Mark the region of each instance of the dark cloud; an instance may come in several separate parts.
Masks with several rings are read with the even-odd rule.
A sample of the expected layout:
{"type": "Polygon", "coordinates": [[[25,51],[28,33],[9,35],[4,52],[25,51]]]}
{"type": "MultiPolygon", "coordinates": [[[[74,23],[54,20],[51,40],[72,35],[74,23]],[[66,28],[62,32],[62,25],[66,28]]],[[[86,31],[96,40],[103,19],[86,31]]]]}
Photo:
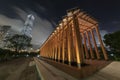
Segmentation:
{"type": "Polygon", "coordinates": [[[4,18],[5,19],[0,19],[1,20],[0,25],[3,24],[1,25],[5,24],[6,21],[10,20],[10,22],[6,23],[12,26],[17,30],[19,30],[20,26],[22,27],[26,18],[27,15],[32,13],[33,14],[36,16],[36,20],[40,20],[39,21],[35,21],[36,24],[34,28],[33,32],[34,36],[36,34],[41,34],[36,36],[38,37],[34,37],[33,43],[37,44],[38,43],[40,44],[44,42],[44,41],[54,29],[57,26],[55,26],[62,18],[62,16],[66,15],[66,10],[70,9],[71,8],[78,7],[84,11],[85,11],[98,20],[101,31],[112,32],[120,29],[120,0],[84,0],[0,0],[0,18],[4,18]],[[18,24],[19,27],[17,27],[18,24]],[[17,23],[14,23],[15,22],[17,23]],[[16,26],[16,29],[15,27],[16,26]]]}
{"type": "Polygon", "coordinates": [[[49,20],[49,21],[54,20],[52,21],[58,22],[61,18],[63,16],[66,14],[66,10],[77,6],[79,7],[93,16],[101,22],[105,22],[109,20],[111,20],[116,17],[120,14],[120,7],[119,9],[120,5],[119,6],[120,2],[119,0],[113,0],[115,1],[111,0],[108,1],[104,0],[89,0],[91,1],[85,0],[0,0],[0,13],[12,18],[20,18],[20,16],[16,14],[16,12],[12,7],[16,6],[17,7],[27,12],[29,10],[31,10],[37,13],[41,18],[45,18],[49,20]],[[41,5],[44,8],[40,8],[41,5]],[[43,10],[46,9],[45,11],[43,10]]]}

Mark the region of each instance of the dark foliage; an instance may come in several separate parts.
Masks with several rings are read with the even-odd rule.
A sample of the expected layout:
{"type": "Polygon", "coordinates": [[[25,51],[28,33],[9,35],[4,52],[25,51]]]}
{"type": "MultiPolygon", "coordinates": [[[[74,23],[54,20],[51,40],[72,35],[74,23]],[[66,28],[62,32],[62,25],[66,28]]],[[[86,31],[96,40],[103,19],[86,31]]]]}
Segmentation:
{"type": "Polygon", "coordinates": [[[16,58],[23,57],[37,57],[38,54],[39,56],[39,52],[20,52],[12,51],[5,49],[1,49],[0,47],[0,61],[4,61],[9,60],[16,58]]]}
{"type": "Polygon", "coordinates": [[[114,54],[115,56],[120,58],[120,31],[118,31],[113,33],[107,34],[105,35],[104,38],[105,39],[104,42],[106,45],[107,46],[110,48],[111,52],[108,52],[114,54]]]}
{"type": "Polygon", "coordinates": [[[16,50],[17,53],[19,49],[20,50],[27,48],[25,47],[31,47],[32,46],[31,43],[31,38],[25,35],[22,35],[17,34],[13,35],[13,36],[6,39],[6,40],[8,44],[6,47],[11,48],[16,50]]]}

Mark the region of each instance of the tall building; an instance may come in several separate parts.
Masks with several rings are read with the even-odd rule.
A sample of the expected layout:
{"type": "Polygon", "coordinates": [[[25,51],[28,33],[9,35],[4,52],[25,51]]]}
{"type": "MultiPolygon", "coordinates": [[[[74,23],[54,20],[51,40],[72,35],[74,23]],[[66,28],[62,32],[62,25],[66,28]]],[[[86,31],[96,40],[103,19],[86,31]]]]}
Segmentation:
{"type": "Polygon", "coordinates": [[[24,27],[21,32],[22,32],[22,34],[26,35],[31,38],[32,38],[32,30],[34,23],[35,17],[31,14],[29,15],[28,15],[24,25],[24,27]]]}

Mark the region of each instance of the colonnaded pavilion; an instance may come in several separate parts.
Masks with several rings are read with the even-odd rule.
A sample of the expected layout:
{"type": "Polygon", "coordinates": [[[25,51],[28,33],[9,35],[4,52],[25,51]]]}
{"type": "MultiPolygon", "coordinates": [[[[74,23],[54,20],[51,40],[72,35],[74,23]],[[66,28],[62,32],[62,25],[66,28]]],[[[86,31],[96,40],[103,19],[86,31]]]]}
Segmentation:
{"type": "Polygon", "coordinates": [[[102,53],[104,57],[105,60],[108,60],[108,57],[104,46],[102,41],[100,33],[98,27],[98,22],[92,17],[86,13],[81,10],[77,8],[73,8],[75,9],[68,10],[66,15],[63,17],[62,21],[60,21],[56,28],[51,34],[42,46],[41,45],[40,52],[42,57],[54,60],[56,61],[65,63],[67,61],[70,66],[72,62],[76,62],[79,69],[82,66],[80,65],[85,63],[83,62],[87,59],[101,59],[100,53],[97,46],[97,42],[95,37],[97,34],[97,37],[99,41],[102,51],[102,53]]]}

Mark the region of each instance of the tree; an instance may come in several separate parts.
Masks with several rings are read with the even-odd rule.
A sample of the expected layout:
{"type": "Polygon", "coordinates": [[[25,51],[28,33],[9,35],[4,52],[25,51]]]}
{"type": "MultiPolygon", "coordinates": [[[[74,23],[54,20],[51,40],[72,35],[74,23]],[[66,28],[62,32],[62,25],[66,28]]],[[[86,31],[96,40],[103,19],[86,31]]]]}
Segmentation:
{"type": "Polygon", "coordinates": [[[111,51],[115,52],[116,53],[120,53],[120,31],[118,31],[113,33],[107,34],[105,35],[104,38],[105,39],[104,42],[106,45],[107,46],[111,49],[111,51]]]}
{"type": "Polygon", "coordinates": [[[17,53],[19,49],[20,50],[24,49],[28,47],[29,47],[33,46],[31,44],[31,38],[25,35],[22,35],[16,34],[11,37],[7,38],[7,40],[6,40],[8,44],[7,47],[14,49],[17,53]]]}

